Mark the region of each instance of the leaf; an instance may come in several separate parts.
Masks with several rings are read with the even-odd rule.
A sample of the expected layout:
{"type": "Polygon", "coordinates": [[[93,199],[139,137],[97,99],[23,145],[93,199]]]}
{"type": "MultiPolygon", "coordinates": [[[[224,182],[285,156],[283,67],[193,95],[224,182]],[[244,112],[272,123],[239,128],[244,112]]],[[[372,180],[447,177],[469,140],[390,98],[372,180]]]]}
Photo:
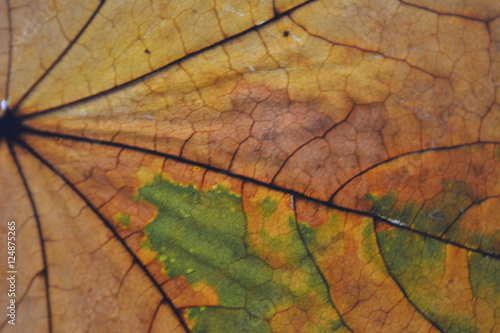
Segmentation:
{"type": "MultiPolygon", "coordinates": [[[[1,332],[331,332],[492,332],[499,329],[500,219],[497,208],[500,194],[500,7],[496,1],[295,1],[72,1],[48,2],[11,0],[0,3],[0,90],[3,114],[0,120],[0,197],[1,243],[8,245],[8,221],[16,221],[15,273],[1,272],[3,284],[11,273],[15,275],[15,298],[2,290],[2,305],[15,300],[15,327],[5,315],[0,327],[1,332]]],[[[0,258],[3,266],[11,255],[4,246],[0,258]]]]}

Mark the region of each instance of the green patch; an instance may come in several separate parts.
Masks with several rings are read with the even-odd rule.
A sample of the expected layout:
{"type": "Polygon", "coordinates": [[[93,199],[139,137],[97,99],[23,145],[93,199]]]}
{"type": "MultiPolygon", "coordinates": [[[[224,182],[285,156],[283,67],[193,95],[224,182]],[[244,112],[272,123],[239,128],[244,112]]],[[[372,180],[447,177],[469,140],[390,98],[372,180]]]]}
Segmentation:
{"type": "Polygon", "coordinates": [[[312,228],[306,223],[302,223],[304,222],[298,224],[300,233],[301,233],[306,243],[309,244],[314,243],[316,239],[316,230],[312,228]]]}
{"type": "Polygon", "coordinates": [[[398,202],[397,195],[396,191],[392,190],[387,195],[383,196],[379,196],[368,193],[364,199],[367,201],[373,202],[372,211],[374,214],[382,218],[391,219],[389,220],[399,224],[408,225],[412,223],[415,218],[415,216],[418,212],[418,206],[413,202],[409,202],[400,207],[402,203],[398,202]]]}
{"type": "MultiPolygon", "coordinates": [[[[162,179],[160,175],[156,175],[152,183],[139,189],[137,199],[149,202],[158,208],[158,213],[154,221],[148,224],[145,229],[147,240],[142,245],[157,252],[157,259],[164,264],[164,268],[169,277],[185,276],[190,284],[200,282],[213,287],[218,294],[220,307],[210,307],[189,310],[189,316],[195,321],[195,332],[266,332],[270,330],[267,322],[277,311],[276,307],[281,304],[299,301],[306,294],[291,290],[289,286],[277,283],[273,279],[273,271],[269,265],[258,256],[247,240],[247,223],[240,196],[232,193],[226,188],[218,186],[211,190],[198,191],[193,185],[186,186],[162,179]]],[[[307,286],[316,289],[326,303],[328,299],[328,290],[314,270],[314,265],[295,230],[295,220],[292,216],[288,222],[294,225],[291,233],[273,238],[268,236],[270,248],[274,251],[286,252],[291,265],[306,272],[307,286]]],[[[263,214],[271,214],[276,208],[271,200],[263,200],[263,214]]]]}
{"type": "Polygon", "coordinates": [[[381,231],[377,233],[381,251],[387,266],[389,270],[408,296],[411,302],[442,329],[448,332],[477,332],[474,322],[474,314],[471,310],[471,318],[453,316],[455,304],[454,296],[458,299],[463,291],[450,285],[450,288],[442,288],[440,282],[445,271],[445,244],[437,240],[424,237],[406,230],[395,229],[387,231],[381,231]]]}
{"type": "Polygon", "coordinates": [[[190,308],[187,314],[188,319],[196,323],[191,331],[194,333],[231,332],[258,333],[264,333],[271,332],[269,325],[258,318],[251,315],[245,311],[240,309],[226,309],[214,307],[202,307],[198,308],[190,308]]]}
{"type": "Polygon", "coordinates": [[[397,200],[397,196],[396,191],[392,190],[385,196],[379,196],[368,193],[365,196],[365,201],[373,202],[372,208],[373,212],[380,216],[386,216],[392,212],[395,204],[397,200]]]}
{"type": "Polygon", "coordinates": [[[343,326],[343,324],[341,320],[337,320],[335,321],[331,321],[330,326],[331,331],[334,332],[342,328],[343,326]]]}
{"type": "Polygon", "coordinates": [[[500,160],[500,145],[497,145],[495,151],[495,157],[500,160]]]}
{"type": "Polygon", "coordinates": [[[125,228],[130,226],[130,214],[120,213],[117,218],[119,225],[125,228]]]}
{"type": "Polygon", "coordinates": [[[441,321],[447,326],[441,327],[445,332],[454,333],[478,333],[479,329],[471,319],[455,316],[454,317],[450,316],[445,316],[441,321]]]}
{"type": "Polygon", "coordinates": [[[443,191],[441,192],[426,203],[422,212],[418,214],[415,224],[416,228],[434,234],[439,235],[447,230],[450,225],[459,217],[464,209],[472,203],[472,201],[469,196],[471,192],[465,182],[449,180],[442,180],[443,191]]]}
{"type": "MultiPolygon", "coordinates": [[[[494,244],[493,244],[491,240],[485,237],[484,237],[480,234],[472,234],[467,240],[467,245],[474,248],[491,249],[494,244]]],[[[448,234],[448,235],[452,235],[453,233],[457,232],[456,229],[458,228],[452,228],[448,234]]]]}
{"type": "Polygon", "coordinates": [[[294,216],[290,215],[289,217],[288,215],[288,225],[289,223],[290,230],[294,230],[296,227],[296,223],[297,223],[294,216]]]}
{"type": "Polygon", "coordinates": [[[421,236],[405,230],[397,229],[377,232],[377,234],[382,254],[389,268],[398,276],[403,277],[407,286],[411,289],[415,288],[419,275],[429,276],[429,278],[434,277],[432,280],[438,279],[444,273],[445,245],[441,242],[431,239],[427,239],[421,236]]]}
{"type": "Polygon", "coordinates": [[[446,231],[472,201],[470,197],[471,191],[465,183],[461,181],[447,180],[442,180],[442,191],[431,199],[425,201],[423,207],[419,207],[414,201],[404,202],[398,201],[397,191],[391,190],[387,195],[379,196],[369,193],[364,196],[365,201],[373,202],[372,211],[377,216],[387,219],[395,224],[410,226],[418,230],[435,235],[440,235],[446,231]]]}
{"type": "Polygon", "coordinates": [[[272,214],[276,212],[278,204],[278,201],[273,199],[268,196],[260,203],[261,213],[265,218],[269,218],[272,214]]]}
{"type": "Polygon", "coordinates": [[[489,303],[492,309],[500,309],[500,285],[499,281],[500,273],[500,264],[499,260],[490,257],[475,253],[471,253],[469,256],[470,278],[471,286],[475,297],[489,303]]]}

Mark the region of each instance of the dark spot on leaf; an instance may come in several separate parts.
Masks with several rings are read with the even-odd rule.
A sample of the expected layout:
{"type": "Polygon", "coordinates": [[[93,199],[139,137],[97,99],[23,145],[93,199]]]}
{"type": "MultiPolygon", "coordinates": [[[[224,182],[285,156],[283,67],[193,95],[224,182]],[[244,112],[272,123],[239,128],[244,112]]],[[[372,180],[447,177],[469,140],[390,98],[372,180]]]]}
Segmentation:
{"type": "Polygon", "coordinates": [[[0,118],[0,140],[3,138],[9,139],[13,139],[17,137],[21,130],[21,123],[19,118],[13,116],[11,111],[6,109],[4,116],[0,118]]]}
{"type": "Polygon", "coordinates": [[[285,30],[283,33],[283,34],[284,37],[288,37],[290,35],[290,31],[289,30],[285,30]]]}
{"type": "Polygon", "coordinates": [[[147,49],[146,49],[143,51],[147,54],[148,54],[152,53],[147,49]]]}

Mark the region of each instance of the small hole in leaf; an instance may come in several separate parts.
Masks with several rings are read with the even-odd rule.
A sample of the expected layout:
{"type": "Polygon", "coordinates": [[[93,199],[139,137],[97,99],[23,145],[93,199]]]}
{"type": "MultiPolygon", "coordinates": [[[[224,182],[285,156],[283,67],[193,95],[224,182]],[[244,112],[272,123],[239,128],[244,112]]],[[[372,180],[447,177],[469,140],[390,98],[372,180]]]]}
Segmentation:
{"type": "Polygon", "coordinates": [[[290,31],[289,30],[285,30],[283,33],[283,34],[284,37],[288,37],[290,35],[290,31]]]}

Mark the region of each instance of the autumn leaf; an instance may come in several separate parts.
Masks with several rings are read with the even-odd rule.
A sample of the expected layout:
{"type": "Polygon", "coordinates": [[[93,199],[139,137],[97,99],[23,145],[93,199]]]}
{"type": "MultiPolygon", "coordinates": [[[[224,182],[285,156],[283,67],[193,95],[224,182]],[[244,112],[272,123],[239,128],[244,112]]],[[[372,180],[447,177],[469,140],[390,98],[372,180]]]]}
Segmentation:
{"type": "Polygon", "coordinates": [[[492,0],[434,1],[427,0],[207,1],[6,1],[0,2],[0,224],[2,332],[497,332],[500,324],[500,215],[497,208],[500,202],[500,2],[492,0]]]}

